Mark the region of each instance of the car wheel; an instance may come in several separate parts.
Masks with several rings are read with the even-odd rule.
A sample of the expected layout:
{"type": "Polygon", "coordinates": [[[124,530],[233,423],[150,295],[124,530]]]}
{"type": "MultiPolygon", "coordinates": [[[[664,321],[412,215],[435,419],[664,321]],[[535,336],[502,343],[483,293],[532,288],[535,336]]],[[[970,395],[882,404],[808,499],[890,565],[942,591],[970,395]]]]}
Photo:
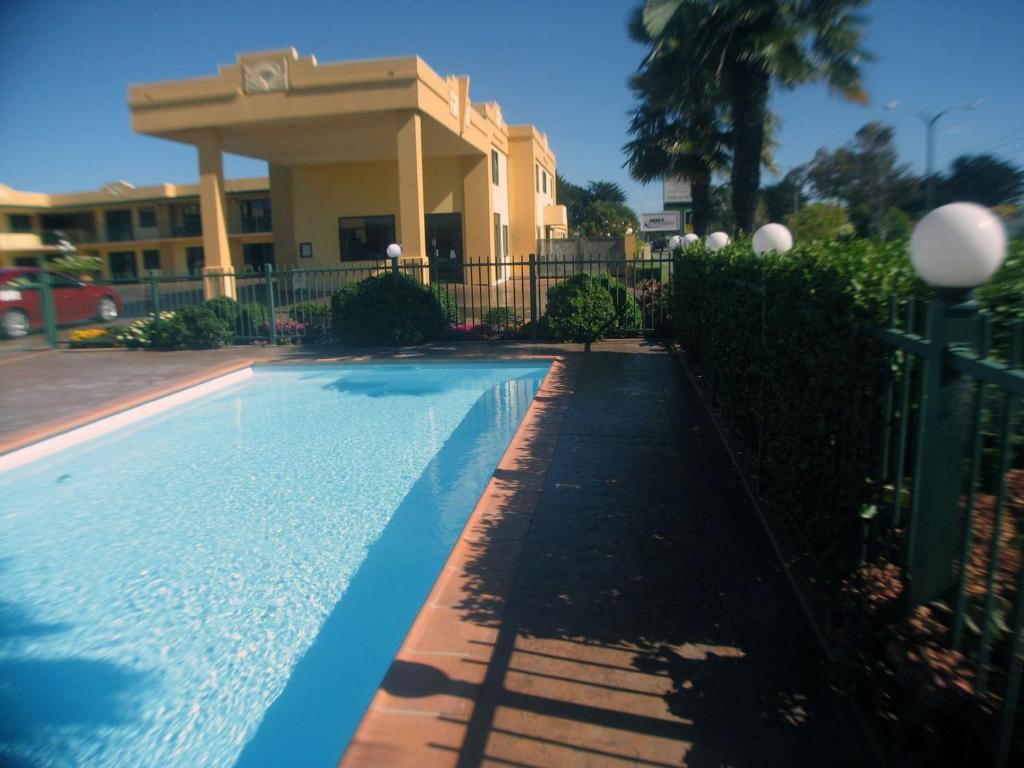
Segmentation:
{"type": "Polygon", "coordinates": [[[0,320],[0,328],[2,328],[3,335],[12,338],[18,338],[26,336],[30,329],[30,324],[27,316],[22,310],[12,309],[5,313],[0,320]]]}
{"type": "Polygon", "coordinates": [[[97,318],[102,322],[110,322],[118,318],[118,313],[117,307],[114,301],[108,297],[104,297],[98,302],[97,309],[97,318]]]}

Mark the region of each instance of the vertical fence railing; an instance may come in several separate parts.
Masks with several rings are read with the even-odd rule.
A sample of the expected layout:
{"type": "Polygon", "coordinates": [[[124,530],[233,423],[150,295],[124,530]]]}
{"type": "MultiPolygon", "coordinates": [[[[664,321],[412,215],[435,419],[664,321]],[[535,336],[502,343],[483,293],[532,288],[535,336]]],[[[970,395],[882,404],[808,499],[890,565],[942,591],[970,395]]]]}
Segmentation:
{"type": "MultiPolygon", "coordinates": [[[[348,286],[395,269],[427,287],[444,305],[453,338],[540,338],[549,290],[582,272],[596,276],[610,292],[618,310],[614,334],[641,334],[659,330],[666,318],[665,286],[671,278],[672,260],[668,254],[632,259],[577,252],[546,257],[534,255],[496,260],[463,260],[435,263],[412,259],[382,260],[318,268],[277,268],[269,263],[258,269],[218,272],[215,280],[201,274],[168,275],[152,269],[139,278],[109,279],[97,278],[94,283],[114,288],[122,301],[119,322],[123,324],[206,303],[228,324],[237,343],[263,342],[268,344],[331,341],[330,305],[333,295],[348,286]],[[224,294],[220,299],[207,295],[211,289],[224,294]]],[[[57,318],[50,291],[47,338],[56,344],[57,318]]],[[[45,283],[39,287],[44,296],[49,292],[45,283]]]]}

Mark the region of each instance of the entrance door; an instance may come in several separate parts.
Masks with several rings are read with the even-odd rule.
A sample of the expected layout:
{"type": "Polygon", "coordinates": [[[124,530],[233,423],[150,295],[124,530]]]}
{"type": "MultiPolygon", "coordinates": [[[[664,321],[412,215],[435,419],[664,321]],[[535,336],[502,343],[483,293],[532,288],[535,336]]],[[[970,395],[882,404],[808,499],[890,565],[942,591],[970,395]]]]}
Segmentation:
{"type": "Polygon", "coordinates": [[[460,283],[464,281],[462,219],[461,213],[448,213],[444,214],[426,214],[425,219],[425,230],[431,277],[432,281],[460,283]]]}

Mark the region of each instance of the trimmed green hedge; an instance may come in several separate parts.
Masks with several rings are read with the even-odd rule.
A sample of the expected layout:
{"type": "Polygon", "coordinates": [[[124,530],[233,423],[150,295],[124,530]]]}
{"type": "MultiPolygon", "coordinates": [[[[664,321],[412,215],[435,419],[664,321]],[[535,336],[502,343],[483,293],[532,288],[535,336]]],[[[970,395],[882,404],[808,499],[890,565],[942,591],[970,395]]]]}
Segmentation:
{"type": "Polygon", "coordinates": [[[583,342],[587,345],[603,337],[615,327],[617,315],[613,298],[598,278],[582,272],[548,289],[546,318],[548,331],[559,341],[583,342]]]}
{"type": "Polygon", "coordinates": [[[612,298],[616,314],[616,324],[620,330],[643,330],[643,315],[640,305],[632,294],[620,280],[608,274],[592,275],[593,281],[607,290],[612,298]]]}
{"type": "Polygon", "coordinates": [[[149,332],[149,343],[152,347],[177,350],[184,349],[202,349],[222,347],[230,343],[233,336],[233,329],[226,320],[221,318],[213,309],[206,305],[190,305],[167,315],[161,314],[161,322],[157,325],[151,325],[149,332]]]}
{"type": "Polygon", "coordinates": [[[369,278],[358,283],[348,285],[333,294],[331,301],[331,314],[335,338],[345,343],[360,345],[404,346],[417,344],[440,339],[449,326],[449,317],[436,292],[429,289],[410,276],[389,274],[369,278]]]}
{"type": "MultiPolygon", "coordinates": [[[[786,255],[771,254],[762,261],[753,256],[748,239],[713,253],[697,244],[677,255],[671,294],[674,332],[685,350],[695,356],[712,382],[714,393],[752,452],[756,449],[759,430],[762,437],[760,478],[763,497],[783,511],[792,526],[822,560],[834,555],[840,562],[853,553],[852,540],[857,534],[857,513],[872,497],[871,479],[877,472],[877,433],[886,349],[866,332],[867,327],[887,322],[890,295],[928,299],[931,290],[913,274],[906,241],[882,244],[861,240],[798,246],[786,255]],[[760,287],[764,288],[765,333],[762,340],[760,287]]],[[[1016,242],[1010,260],[992,281],[978,291],[978,300],[998,317],[997,339],[1007,340],[1006,320],[1024,316],[1024,249],[1016,242]]]]}

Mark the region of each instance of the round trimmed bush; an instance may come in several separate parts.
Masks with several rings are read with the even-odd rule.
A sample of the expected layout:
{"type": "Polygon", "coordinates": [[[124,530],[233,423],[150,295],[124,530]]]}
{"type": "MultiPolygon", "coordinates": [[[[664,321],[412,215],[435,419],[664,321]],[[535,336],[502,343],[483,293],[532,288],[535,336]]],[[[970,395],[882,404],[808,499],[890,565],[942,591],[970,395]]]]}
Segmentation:
{"type": "Polygon", "coordinates": [[[221,347],[231,342],[233,335],[233,328],[212,309],[205,305],[193,305],[184,307],[166,318],[162,315],[159,325],[153,325],[150,332],[150,341],[152,346],[167,349],[201,349],[221,347]]]}
{"type": "Polygon", "coordinates": [[[555,338],[562,341],[583,342],[589,349],[590,343],[601,338],[616,325],[616,308],[611,295],[607,289],[591,275],[584,273],[575,276],[549,289],[547,296],[547,310],[546,314],[548,329],[555,338]]]}
{"type": "Polygon", "coordinates": [[[619,328],[629,330],[641,330],[643,326],[643,316],[641,308],[634,296],[621,281],[609,274],[593,275],[593,280],[606,289],[612,297],[616,312],[616,323],[619,328]]]}
{"type": "Polygon", "coordinates": [[[405,346],[423,343],[441,338],[448,325],[448,319],[444,308],[436,295],[410,276],[385,274],[367,279],[334,293],[331,300],[331,313],[335,338],[344,343],[363,345],[405,346]]]}

